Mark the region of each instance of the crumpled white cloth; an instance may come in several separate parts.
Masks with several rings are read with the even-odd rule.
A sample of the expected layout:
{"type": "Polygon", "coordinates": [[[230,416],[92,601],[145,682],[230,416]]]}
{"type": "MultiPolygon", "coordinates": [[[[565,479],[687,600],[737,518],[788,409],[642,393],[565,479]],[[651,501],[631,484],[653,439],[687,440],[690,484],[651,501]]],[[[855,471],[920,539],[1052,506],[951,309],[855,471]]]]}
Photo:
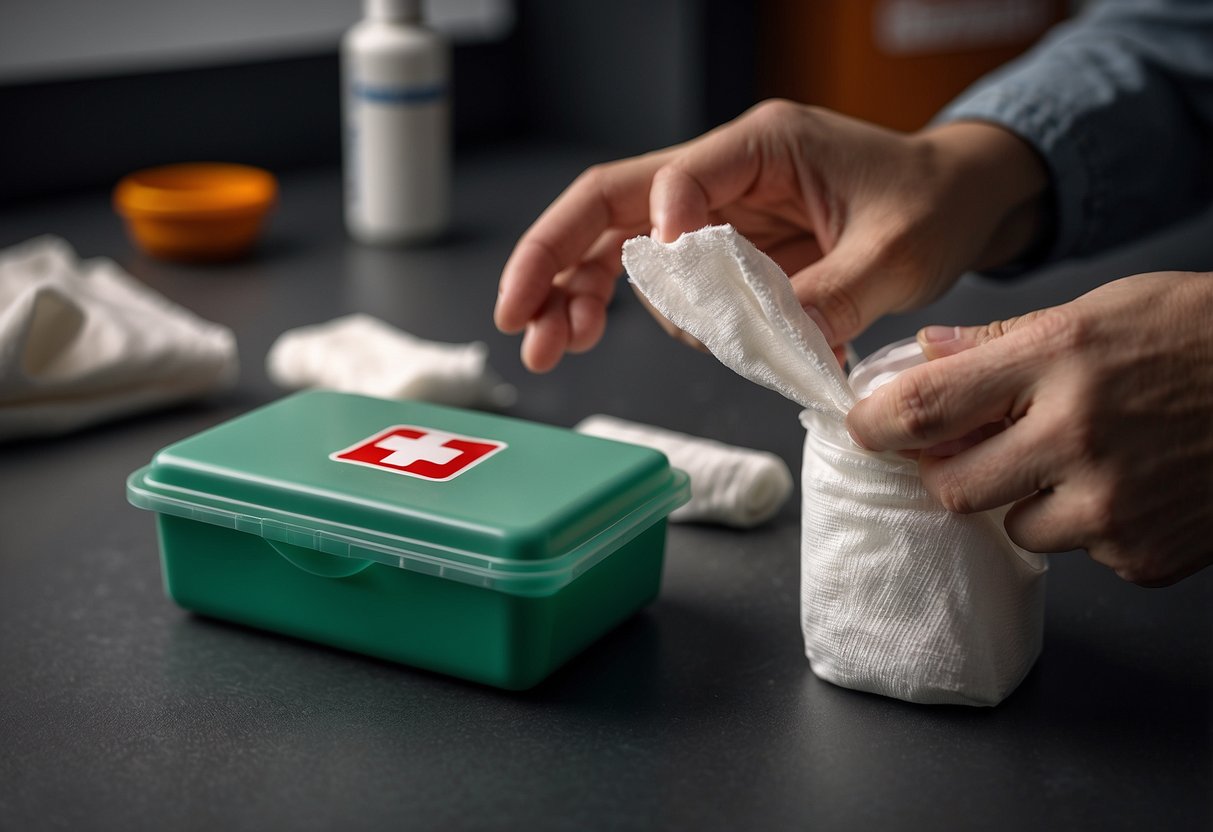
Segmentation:
{"type": "Polygon", "coordinates": [[[1042,640],[1045,560],[1017,548],[1005,534],[1000,511],[961,516],[947,512],[923,487],[915,463],[891,454],[874,454],[856,446],[845,430],[845,415],[857,399],[820,331],[800,307],[782,270],[729,226],[715,226],[685,235],[668,246],[643,236],[626,242],[622,260],[633,282],[662,314],[707,346],[719,359],[744,377],[778,391],[806,408],[800,417],[807,430],[802,479],[802,626],[807,656],[816,675],[840,685],[922,703],[996,705],[1018,685],[1038,656],[1042,640]]]}
{"type": "Polygon", "coordinates": [[[106,259],[79,260],[70,245],[62,239],[46,235],[0,252],[0,440],[56,434],[157,406],[184,401],[233,384],[238,370],[235,338],[228,328],[205,321],[162,297],[106,259]]]}
{"type": "Polygon", "coordinates": [[[439,343],[418,338],[367,314],[352,314],[326,322],[289,330],[279,336],[266,357],[268,376],[279,385],[291,389],[318,387],[385,398],[409,398],[460,407],[505,407],[516,399],[514,387],[504,382],[487,364],[487,345],[477,342],[462,344],[439,343]]]}
{"type": "Polygon", "coordinates": [[[665,454],[673,467],[683,470],[689,475],[692,494],[690,501],[670,514],[669,519],[674,522],[713,522],[741,528],[754,527],[773,517],[786,501],[794,486],[790,471],[781,458],[770,452],[733,446],[713,440],[599,414],[587,418],[574,427],[576,431],[589,435],[653,448],[665,454]]]}

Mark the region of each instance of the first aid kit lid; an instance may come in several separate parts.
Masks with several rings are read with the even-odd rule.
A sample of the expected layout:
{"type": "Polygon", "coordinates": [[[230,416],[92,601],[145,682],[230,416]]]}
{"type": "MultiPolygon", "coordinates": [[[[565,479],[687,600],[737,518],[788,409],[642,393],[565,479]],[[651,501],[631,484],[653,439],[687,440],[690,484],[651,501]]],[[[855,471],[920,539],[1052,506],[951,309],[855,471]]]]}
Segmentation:
{"type": "Polygon", "coordinates": [[[238,529],[305,549],[378,562],[498,588],[541,591],[566,583],[689,499],[688,479],[656,451],[511,418],[411,401],[385,400],[327,391],[313,391],[293,395],[162,449],[128,480],[128,499],[138,507],[238,529]]]}

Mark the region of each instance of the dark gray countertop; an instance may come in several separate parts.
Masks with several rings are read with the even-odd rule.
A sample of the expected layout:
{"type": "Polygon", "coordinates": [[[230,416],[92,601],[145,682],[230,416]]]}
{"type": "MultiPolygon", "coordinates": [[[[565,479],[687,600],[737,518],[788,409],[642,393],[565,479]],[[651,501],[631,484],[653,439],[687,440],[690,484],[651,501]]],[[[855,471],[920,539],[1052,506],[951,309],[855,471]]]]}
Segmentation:
{"type": "MultiPolygon", "coordinates": [[[[583,149],[519,146],[463,155],[458,168],[456,229],[444,244],[407,251],[360,249],[342,235],[336,171],[289,175],[266,243],[255,260],[223,268],[162,265],[132,252],[102,194],[22,206],[0,213],[0,246],[48,231],[66,236],[85,256],[111,255],[154,289],[237,332],[243,379],[231,394],[56,439],[0,445],[0,829],[500,829],[1213,828],[1213,569],[1167,590],[1137,589],[1077,552],[1052,558],[1044,655],[1019,690],[995,710],[917,706],[837,688],[814,678],[803,655],[798,620],[798,501],[794,499],[771,525],[746,533],[695,525],[671,528],[661,598],[529,693],[507,693],[194,616],[177,609],[162,593],[152,517],[126,504],[123,479],[162,446],[278,396],[262,368],[267,347],[282,330],[354,311],[370,312],[424,338],[489,343],[492,362],[521,392],[512,415],[565,426],[598,411],[775,451],[798,472],[801,437],[795,406],[740,379],[711,359],[669,341],[622,287],[603,344],[543,377],[528,376],[516,359],[517,341],[494,332],[490,318],[499,270],[517,234],[595,154],[583,149]]],[[[881,322],[859,343],[860,353],[912,332],[920,322],[978,322],[1065,300],[1110,277],[1164,267],[1213,268],[1207,218],[1100,262],[1077,265],[1008,287],[971,279],[930,310],[881,322]]]]}

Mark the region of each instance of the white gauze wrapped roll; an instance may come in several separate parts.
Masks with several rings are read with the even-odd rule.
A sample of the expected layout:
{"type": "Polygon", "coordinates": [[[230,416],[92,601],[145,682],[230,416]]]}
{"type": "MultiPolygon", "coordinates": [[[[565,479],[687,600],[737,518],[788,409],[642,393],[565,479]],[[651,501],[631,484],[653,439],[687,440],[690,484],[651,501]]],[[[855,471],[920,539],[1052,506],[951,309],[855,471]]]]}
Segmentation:
{"type": "Polygon", "coordinates": [[[963,516],[947,512],[923,487],[915,463],[893,454],[875,454],[854,445],[845,428],[845,417],[856,398],[820,331],[800,307],[781,269],[729,226],[715,226],[685,235],[671,245],[640,236],[624,244],[624,264],[633,282],[663,315],[707,346],[720,360],[744,377],[775,390],[806,408],[800,417],[807,431],[802,479],[802,622],[807,656],[816,675],[839,685],[921,703],[996,705],[1016,687],[1039,654],[1043,622],[1044,558],[1019,549],[1005,536],[1001,511],[963,516]]]}
{"type": "Polygon", "coordinates": [[[794,484],[787,466],[779,457],[769,452],[731,446],[717,441],[599,414],[589,417],[578,424],[574,429],[585,434],[653,448],[665,454],[673,466],[684,471],[690,476],[692,496],[690,501],[670,514],[669,519],[674,522],[707,521],[743,528],[755,526],[773,517],[790,495],[794,484]]]}

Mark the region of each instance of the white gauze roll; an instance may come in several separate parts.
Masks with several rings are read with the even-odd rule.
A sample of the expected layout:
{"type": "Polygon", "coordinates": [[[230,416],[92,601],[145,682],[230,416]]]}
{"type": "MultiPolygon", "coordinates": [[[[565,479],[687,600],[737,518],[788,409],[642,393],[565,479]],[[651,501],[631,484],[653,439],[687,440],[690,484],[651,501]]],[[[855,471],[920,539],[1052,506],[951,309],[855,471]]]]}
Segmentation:
{"type": "Polygon", "coordinates": [[[893,454],[874,454],[855,445],[845,429],[845,417],[856,398],[820,331],[801,308],[780,268],[727,225],[687,234],[671,245],[640,236],[624,244],[624,264],[633,282],[663,315],[707,346],[721,361],[743,376],[777,391],[806,408],[800,418],[807,430],[802,478],[802,626],[807,656],[816,675],[839,685],[921,703],[996,705],[1016,687],[1039,654],[1043,624],[1044,558],[1018,549],[1004,533],[1001,511],[969,515],[950,514],[923,488],[915,463],[893,454]]]}
{"type": "Polygon", "coordinates": [[[786,501],[793,488],[792,476],[783,460],[769,452],[731,446],[717,441],[599,414],[589,417],[578,424],[574,430],[585,434],[653,448],[665,454],[673,466],[689,474],[692,493],[691,501],[672,512],[668,518],[675,522],[707,521],[743,528],[755,526],[773,517],[786,501]]]}

